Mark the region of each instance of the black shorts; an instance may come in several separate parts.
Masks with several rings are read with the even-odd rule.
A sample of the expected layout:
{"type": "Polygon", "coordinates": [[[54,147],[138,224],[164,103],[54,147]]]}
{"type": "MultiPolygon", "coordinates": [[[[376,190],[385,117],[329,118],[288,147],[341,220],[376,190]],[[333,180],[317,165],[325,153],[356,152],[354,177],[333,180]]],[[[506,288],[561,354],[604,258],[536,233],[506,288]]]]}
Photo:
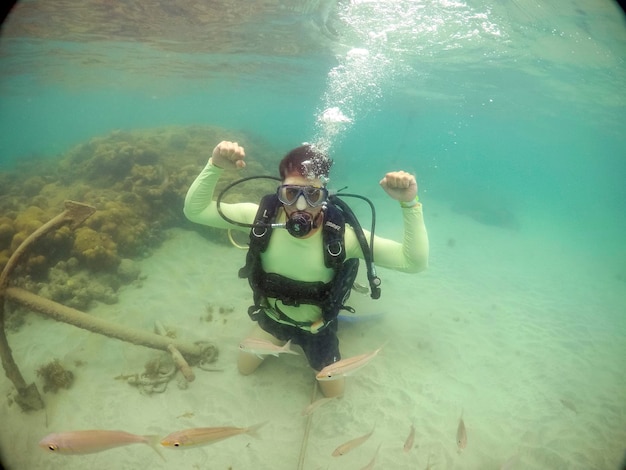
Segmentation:
{"type": "Polygon", "coordinates": [[[310,366],[317,371],[321,370],[326,366],[340,360],[339,343],[337,336],[337,319],[334,320],[319,332],[315,334],[306,331],[298,327],[280,323],[270,318],[265,313],[260,313],[257,320],[260,327],[265,331],[282,341],[286,341],[291,340],[293,344],[299,345],[303,350],[310,366]]]}

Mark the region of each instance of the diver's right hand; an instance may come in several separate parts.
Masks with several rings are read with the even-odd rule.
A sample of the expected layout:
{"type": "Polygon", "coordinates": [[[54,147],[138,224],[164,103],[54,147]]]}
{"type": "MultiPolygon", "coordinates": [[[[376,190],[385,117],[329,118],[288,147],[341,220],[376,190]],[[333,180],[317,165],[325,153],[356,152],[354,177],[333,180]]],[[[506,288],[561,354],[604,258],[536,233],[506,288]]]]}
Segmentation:
{"type": "Polygon", "coordinates": [[[214,148],[210,162],[218,168],[227,169],[235,168],[240,169],[244,168],[247,164],[244,162],[245,154],[245,149],[236,142],[222,141],[214,148]]]}

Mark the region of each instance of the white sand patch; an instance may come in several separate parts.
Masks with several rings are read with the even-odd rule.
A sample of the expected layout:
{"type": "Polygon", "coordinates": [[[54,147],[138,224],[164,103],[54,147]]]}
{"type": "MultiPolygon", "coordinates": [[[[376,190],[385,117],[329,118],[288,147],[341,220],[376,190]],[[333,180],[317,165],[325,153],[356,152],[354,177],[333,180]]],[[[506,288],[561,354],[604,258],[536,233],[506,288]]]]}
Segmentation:
{"type": "MultiPolygon", "coordinates": [[[[574,252],[556,250],[535,236],[483,226],[438,206],[426,212],[431,242],[431,268],[422,274],[408,275],[379,269],[384,295],[377,302],[355,292],[350,302],[363,314],[385,314],[373,320],[342,324],[340,334],[343,357],[369,352],[387,342],[379,357],[349,378],[346,395],[325,405],[312,415],[303,469],[344,469],[365,467],[381,444],[376,469],[425,469],[429,459],[434,469],[497,469],[512,457],[511,469],[614,469],[620,461],[626,440],[626,341],[624,285],[607,273],[585,270],[574,252]],[[376,432],[361,447],[342,457],[330,456],[335,447],[374,428],[376,432]],[[467,429],[468,447],[458,455],[454,438],[461,412],[467,429]],[[406,454],[402,448],[412,423],[416,426],[415,447],[406,454]]],[[[141,263],[147,278],[141,288],[127,287],[116,306],[100,306],[91,313],[134,328],[153,329],[155,319],[176,331],[178,339],[215,341],[221,352],[213,373],[194,368],[197,379],[186,389],[178,389],[176,378],[163,393],[146,396],[115,376],[139,372],[158,352],[100,336],[33,315],[19,332],[8,334],[13,353],[28,383],[35,381],[42,388],[35,369],[56,357],[76,373],[76,382],[70,389],[44,395],[46,410],[27,414],[3,401],[0,405],[0,451],[6,466],[13,469],[196,469],[297,469],[307,420],[300,412],[310,401],[314,385],[313,374],[302,355],[271,358],[253,375],[245,378],[236,372],[237,344],[253,325],[246,313],[251,298],[247,282],[236,277],[245,257],[242,251],[209,242],[194,233],[177,230],[154,255],[141,263]],[[117,429],[139,434],[165,435],[187,427],[248,426],[265,421],[258,440],[245,434],[205,447],[183,450],[163,449],[167,463],[146,445],[135,445],[84,456],[49,455],[36,444],[47,433],[83,429],[117,429]],[[205,321],[209,304],[213,309],[212,321],[205,321]]],[[[4,375],[0,382],[4,397],[14,390],[4,375]]]]}

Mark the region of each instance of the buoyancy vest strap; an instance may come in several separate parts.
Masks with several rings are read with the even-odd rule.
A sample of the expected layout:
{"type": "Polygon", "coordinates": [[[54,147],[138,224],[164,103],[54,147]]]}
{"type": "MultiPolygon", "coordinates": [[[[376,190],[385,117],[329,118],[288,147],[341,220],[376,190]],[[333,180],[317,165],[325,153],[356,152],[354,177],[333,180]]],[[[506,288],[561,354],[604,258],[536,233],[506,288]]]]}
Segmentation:
{"type": "Polygon", "coordinates": [[[345,225],[345,220],[341,211],[332,204],[328,204],[325,209],[323,229],[324,256],[326,267],[334,269],[336,271],[344,261],[346,256],[344,243],[345,225]]]}
{"type": "Polygon", "coordinates": [[[257,270],[257,262],[260,267],[260,253],[267,249],[272,229],[270,224],[275,220],[280,204],[275,194],[268,194],[262,198],[255,219],[255,224],[262,224],[266,227],[252,227],[249,236],[249,248],[246,257],[246,263],[239,271],[238,276],[241,278],[248,278],[254,293],[256,288],[252,285],[251,275],[257,270]]]}
{"type": "Polygon", "coordinates": [[[265,297],[280,299],[284,305],[297,306],[301,304],[312,304],[322,307],[328,297],[331,290],[331,283],[315,282],[296,281],[275,273],[265,273],[258,282],[258,287],[263,293],[265,297]]]}
{"type": "MultiPolygon", "coordinates": [[[[299,323],[278,310],[266,306],[264,298],[277,298],[286,305],[314,304],[321,308],[325,326],[334,320],[341,309],[351,310],[343,304],[347,301],[358,271],[359,259],[346,260],[345,233],[346,214],[349,222],[355,217],[351,213],[345,214],[343,209],[330,203],[324,208],[324,223],[322,227],[325,266],[334,270],[333,278],[329,283],[295,281],[274,273],[266,273],[262,267],[260,254],[267,249],[273,229],[270,224],[274,222],[282,205],[275,194],[263,196],[254,223],[268,226],[260,230],[252,228],[250,234],[250,245],[246,258],[246,264],[239,270],[239,276],[248,280],[253,292],[254,304],[248,311],[253,321],[261,311],[269,309],[274,316],[285,322],[298,326],[309,326],[305,323],[299,323]]],[[[357,229],[362,230],[359,224],[357,229]]]]}

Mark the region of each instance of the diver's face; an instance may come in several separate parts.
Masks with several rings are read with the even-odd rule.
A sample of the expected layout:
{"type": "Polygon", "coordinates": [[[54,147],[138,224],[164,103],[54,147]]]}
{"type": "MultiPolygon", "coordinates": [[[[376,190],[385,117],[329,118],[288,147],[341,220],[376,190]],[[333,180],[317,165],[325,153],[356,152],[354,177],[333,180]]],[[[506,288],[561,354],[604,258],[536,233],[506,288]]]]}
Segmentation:
{"type": "MultiPolygon", "coordinates": [[[[301,194],[297,199],[295,203],[290,205],[284,204],[283,205],[288,216],[295,212],[300,211],[307,212],[314,218],[318,216],[322,210],[322,206],[313,207],[308,204],[304,196],[301,194]]],[[[297,174],[292,175],[288,175],[282,182],[283,185],[309,186],[321,188],[324,187],[320,179],[309,179],[297,174]]]]}

